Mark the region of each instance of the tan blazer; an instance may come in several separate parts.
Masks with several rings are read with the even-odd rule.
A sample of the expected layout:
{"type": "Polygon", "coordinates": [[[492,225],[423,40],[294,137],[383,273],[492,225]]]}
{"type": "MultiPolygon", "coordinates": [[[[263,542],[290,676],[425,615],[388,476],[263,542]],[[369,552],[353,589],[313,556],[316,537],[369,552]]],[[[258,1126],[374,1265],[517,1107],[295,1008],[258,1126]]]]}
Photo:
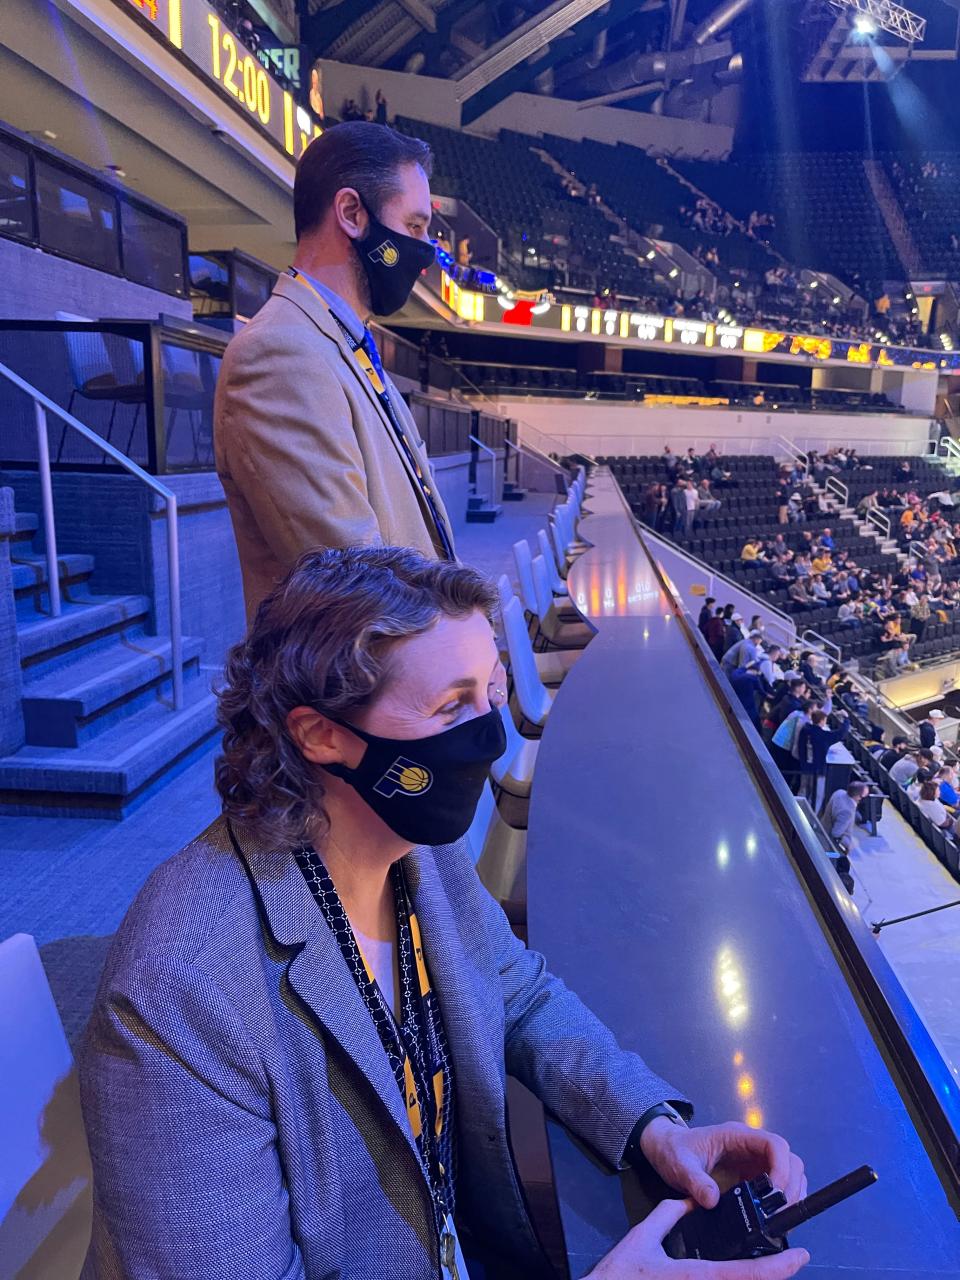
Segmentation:
{"type": "MultiPolygon", "coordinates": [[[[264,307],[228,344],[216,389],[214,435],[217,469],[226,493],[239,552],[248,621],[264,597],[304,551],[313,548],[373,544],[411,546],[430,556],[442,554],[432,535],[433,523],[410,466],[366,374],[358,365],[342,331],[320,299],[307,286],[284,273],[264,307]]],[[[431,487],[429,465],[419,431],[398,390],[387,380],[391,400],[431,487]]],[[[435,499],[453,542],[449,519],[438,493],[435,499]]]]}

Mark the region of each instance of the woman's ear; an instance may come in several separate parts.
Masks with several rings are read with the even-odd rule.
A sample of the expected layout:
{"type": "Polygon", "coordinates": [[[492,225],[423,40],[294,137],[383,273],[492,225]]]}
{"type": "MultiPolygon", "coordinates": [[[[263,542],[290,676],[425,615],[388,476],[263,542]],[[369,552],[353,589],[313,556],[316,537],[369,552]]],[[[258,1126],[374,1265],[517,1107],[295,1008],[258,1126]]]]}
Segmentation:
{"type": "Polygon", "coordinates": [[[360,740],[312,708],[300,705],[288,713],[286,723],[289,734],[303,756],[312,763],[322,765],[342,763],[351,768],[356,767],[364,753],[364,745],[360,740]]]}

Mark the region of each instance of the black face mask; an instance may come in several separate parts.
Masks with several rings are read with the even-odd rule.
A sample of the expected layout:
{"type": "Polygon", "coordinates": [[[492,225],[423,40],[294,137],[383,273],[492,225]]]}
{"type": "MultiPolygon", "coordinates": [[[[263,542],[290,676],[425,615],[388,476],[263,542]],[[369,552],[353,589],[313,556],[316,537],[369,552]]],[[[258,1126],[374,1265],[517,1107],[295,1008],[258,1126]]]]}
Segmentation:
{"type": "Polygon", "coordinates": [[[388,316],[401,309],[406,302],[420,274],[435,261],[436,249],[433,244],[392,230],[369,213],[369,224],[367,234],[355,244],[370,290],[372,313],[381,316],[388,316]]]}
{"type": "Polygon", "coordinates": [[[500,711],[495,708],[488,713],[433,736],[399,741],[370,734],[352,725],[335,720],[367,743],[365,754],[355,770],[339,763],[324,766],[329,772],[347,782],[394,833],[416,845],[444,845],[460,839],[471,826],[491,764],[504,753],[507,743],[500,711]]]}

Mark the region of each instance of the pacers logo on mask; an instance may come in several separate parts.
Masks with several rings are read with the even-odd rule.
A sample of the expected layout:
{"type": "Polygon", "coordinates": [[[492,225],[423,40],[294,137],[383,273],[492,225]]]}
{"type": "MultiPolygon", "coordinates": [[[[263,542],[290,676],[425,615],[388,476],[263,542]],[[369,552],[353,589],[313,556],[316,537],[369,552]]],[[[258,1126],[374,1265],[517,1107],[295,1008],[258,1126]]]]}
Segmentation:
{"type": "Polygon", "coordinates": [[[373,788],[376,792],[387,798],[391,798],[397,794],[416,795],[425,793],[431,786],[433,779],[429,770],[403,757],[398,757],[373,788]]]}
{"type": "Polygon", "coordinates": [[[387,267],[394,267],[399,260],[399,249],[389,240],[385,240],[368,254],[371,260],[382,264],[387,267]]]}

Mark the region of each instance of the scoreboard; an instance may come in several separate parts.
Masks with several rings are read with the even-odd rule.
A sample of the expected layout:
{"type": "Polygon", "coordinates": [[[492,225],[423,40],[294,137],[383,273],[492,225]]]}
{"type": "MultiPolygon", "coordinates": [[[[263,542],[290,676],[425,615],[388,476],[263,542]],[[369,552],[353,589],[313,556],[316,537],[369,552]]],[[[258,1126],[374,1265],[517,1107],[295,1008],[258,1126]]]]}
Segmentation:
{"type": "Polygon", "coordinates": [[[550,331],[616,341],[618,345],[662,347],[773,357],[798,357],[813,362],[838,361],[872,367],[946,371],[960,371],[960,352],[936,352],[809,334],[795,334],[756,327],[582,304],[556,304],[545,291],[534,301],[512,293],[501,294],[498,307],[483,307],[483,295],[457,285],[441,270],[441,297],[460,318],[472,323],[498,322],[532,328],[547,336],[550,331]]]}
{"type": "Polygon", "coordinates": [[[235,109],[269,137],[271,141],[291,159],[297,160],[312,139],[322,132],[309,111],[297,103],[292,93],[283,87],[245,46],[215,10],[203,0],[114,0],[119,7],[138,16],[157,38],[174,50],[234,105],[235,109]]]}

